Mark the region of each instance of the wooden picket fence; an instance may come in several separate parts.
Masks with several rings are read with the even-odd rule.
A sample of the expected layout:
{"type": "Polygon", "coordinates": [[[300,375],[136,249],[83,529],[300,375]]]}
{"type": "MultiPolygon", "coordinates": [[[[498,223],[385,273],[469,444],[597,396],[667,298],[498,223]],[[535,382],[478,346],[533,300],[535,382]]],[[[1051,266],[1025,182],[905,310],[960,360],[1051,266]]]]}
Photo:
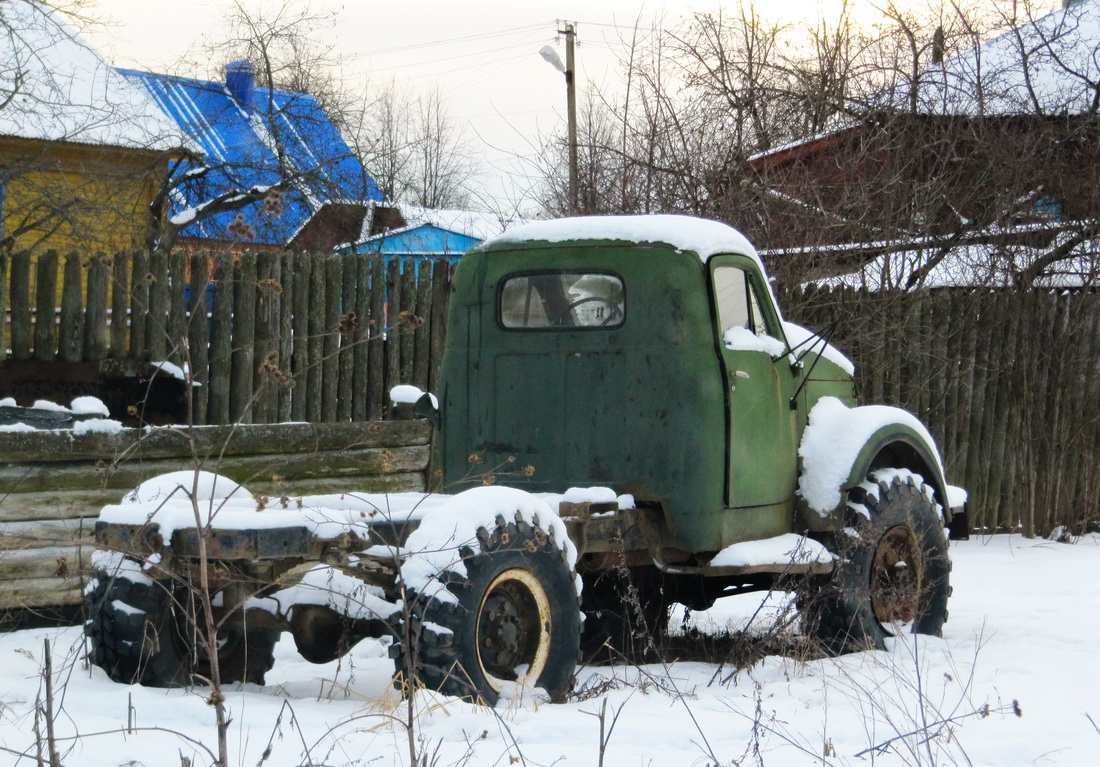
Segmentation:
{"type": "Polygon", "coordinates": [[[278,252],[243,253],[146,253],[141,251],[110,256],[56,253],[0,255],[0,317],[9,316],[6,328],[0,326],[0,360],[86,362],[117,361],[167,361],[187,366],[198,385],[192,389],[195,424],[364,421],[388,417],[387,389],[398,382],[434,388],[442,351],[452,267],[444,260],[278,252]]]}
{"type": "Polygon", "coordinates": [[[1093,290],[1060,291],[952,288],[909,293],[818,289],[792,292],[783,301],[787,318],[826,334],[857,363],[857,387],[863,401],[900,406],[921,417],[941,446],[949,481],[969,490],[971,520],[980,530],[1019,530],[1029,535],[1045,535],[1062,525],[1077,533],[1100,521],[1100,365],[1100,294],[1093,290]]]}

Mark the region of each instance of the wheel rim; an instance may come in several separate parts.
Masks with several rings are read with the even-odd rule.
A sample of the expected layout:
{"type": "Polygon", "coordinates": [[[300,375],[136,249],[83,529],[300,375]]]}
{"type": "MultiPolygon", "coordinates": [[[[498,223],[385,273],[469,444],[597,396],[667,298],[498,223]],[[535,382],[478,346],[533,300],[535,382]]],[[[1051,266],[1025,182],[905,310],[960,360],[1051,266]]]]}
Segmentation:
{"type": "Polygon", "coordinates": [[[531,572],[521,569],[511,569],[501,573],[493,580],[482,599],[478,614],[476,645],[481,672],[491,687],[499,693],[507,684],[519,681],[517,670],[526,665],[524,680],[532,685],[541,677],[550,651],[551,623],[549,600],[540,582],[531,572]]]}
{"type": "Polygon", "coordinates": [[[908,526],[896,526],[886,531],[880,539],[875,551],[871,576],[871,600],[876,619],[883,624],[912,622],[918,617],[924,571],[921,550],[913,532],[908,526]]]}

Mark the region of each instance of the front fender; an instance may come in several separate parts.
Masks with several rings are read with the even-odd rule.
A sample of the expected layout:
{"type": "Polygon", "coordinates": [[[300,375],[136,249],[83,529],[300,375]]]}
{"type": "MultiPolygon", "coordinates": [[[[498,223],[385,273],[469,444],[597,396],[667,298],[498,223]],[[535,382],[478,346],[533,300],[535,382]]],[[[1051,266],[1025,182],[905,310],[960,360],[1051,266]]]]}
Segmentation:
{"type": "Polygon", "coordinates": [[[873,469],[886,467],[875,463],[879,456],[890,455],[889,466],[909,469],[920,474],[935,491],[938,502],[947,510],[947,488],[940,456],[932,437],[916,417],[902,409],[888,406],[865,406],[850,408],[835,397],[824,397],[813,406],[799,449],[801,462],[798,495],[807,508],[806,521],[811,529],[828,529],[835,526],[835,516],[843,507],[846,491],[860,484],[873,469]]]}

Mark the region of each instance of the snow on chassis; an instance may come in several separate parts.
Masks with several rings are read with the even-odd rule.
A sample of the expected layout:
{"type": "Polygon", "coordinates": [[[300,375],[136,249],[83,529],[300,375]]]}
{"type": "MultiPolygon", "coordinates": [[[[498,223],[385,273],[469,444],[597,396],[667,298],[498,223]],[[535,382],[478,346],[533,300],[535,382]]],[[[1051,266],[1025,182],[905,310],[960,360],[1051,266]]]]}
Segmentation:
{"type": "Polygon", "coordinates": [[[289,630],[303,656],[316,663],[336,659],[364,636],[390,636],[399,681],[491,703],[522,685],[541,688],[555,700],[569,693],[578,659],[644,659],[656,653],[672,602],[705,609],[720,596],[779,587],[795,590],[804,628],[835,653],[879,646],[899,628],[938,636],[947,617],[950,566],[946,539],[966,537],[965,491],[948,486],[933,438],[915,417],[899,408],[855,405],[852,364],[826,340],[782,318],[757,253],[743,236],[723,224],[678,216],[582,218],[529,224],[481,245],[463,257],[455,273],[438,395],[398,386],[391,395],[435,423],[434,460],[448,494],[377,496],[351,493],[260,504],[229,480],[195,472],[152,482],[122,504],[105,507],[97,524],[98,572],[87,593],[92,660],[117,681],[171,686],[209,680],[216,652],[221,680],[263,681],[278,633],[289,630]]]}

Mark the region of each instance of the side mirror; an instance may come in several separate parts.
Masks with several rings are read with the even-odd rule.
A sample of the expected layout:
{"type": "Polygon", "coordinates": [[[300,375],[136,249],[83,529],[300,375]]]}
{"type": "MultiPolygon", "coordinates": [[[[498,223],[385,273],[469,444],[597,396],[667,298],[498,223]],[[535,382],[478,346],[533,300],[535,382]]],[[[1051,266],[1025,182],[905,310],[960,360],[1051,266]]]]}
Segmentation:
{"type": "Polygon", "coordinates": [[[416,386],[410,385],[398,385],[390,389],[390,399],[395,404],[413,404],[413,412],[416,416],[426,418],[436,427],[440,426],[440,413],[437,399],[434,394],[424,392],[416,386]]]}
{"type": "Polygon", "coordinates": [[[437,399],[432,393],[424,393],[416,402],[413,407],[413,411],[415,415],[425,418],[431,422],[437,429],[442,421],[437,399]]]}

